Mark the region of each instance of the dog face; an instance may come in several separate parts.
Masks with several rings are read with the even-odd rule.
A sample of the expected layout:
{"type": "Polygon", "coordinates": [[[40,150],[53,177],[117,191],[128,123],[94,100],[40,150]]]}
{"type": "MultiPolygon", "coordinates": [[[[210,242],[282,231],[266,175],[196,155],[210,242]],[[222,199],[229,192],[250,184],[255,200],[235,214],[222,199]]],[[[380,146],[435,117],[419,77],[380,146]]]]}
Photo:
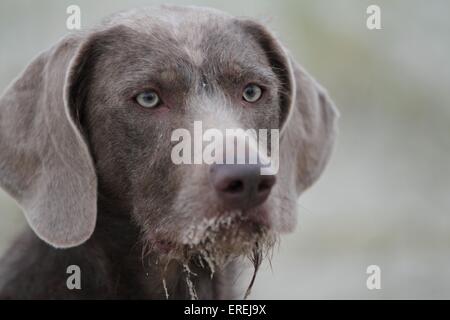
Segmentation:
{"type": "Polygon", "coordinates": [[[2,136],[1,147],[8,151],[0,159],[2,184],[23,206],[30,224],[41,238],[58,248],[78,245],[89,238],[94,229],[98,197],[103,197],[128,214],[141,228],[144,240],[152,250],[166,256],[184,259],[196,254],[202,254],[219,265],[225,258],[248,253],[272,244],[276,234],[293,230],[296,223],[296,199],[320,174],[329,156],[334,139],[336,111],[323,89],[290,58],[280,43],[260,24],[247,20],[237,19],[216,11],[194,8],[165,7],[157,10],[140,10],[114,15],[96,30],[67,38],[36,60],[2,98],[2,136]],[[245,167],[198,164],[175,164],[171,156],[175,144],[172,138],[174,130],[182,128],[193,135],[195,121],[201,122],[204,129],[276,129],[280,131],[279,170],[274,177],[262,176],[245,167]],[[37,132],[39,124],[46,124],[42,132],[37,132]],[[36,102],[43,105],[36,109],[32,104],[36,102]]]}

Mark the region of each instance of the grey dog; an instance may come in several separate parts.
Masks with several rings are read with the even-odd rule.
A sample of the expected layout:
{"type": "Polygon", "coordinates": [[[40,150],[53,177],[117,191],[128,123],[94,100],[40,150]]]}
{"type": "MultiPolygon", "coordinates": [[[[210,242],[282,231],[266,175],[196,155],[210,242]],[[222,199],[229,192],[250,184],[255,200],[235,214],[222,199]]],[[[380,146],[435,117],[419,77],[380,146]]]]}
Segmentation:
{"type": "Polygon", "coordinates": [[[276,37],[261,24],[250,19],[234,17],[216,10],[192,7],[164,6],[117,13],[95,28],[70,34],[36,58],[5,92],[0,101],[0,185],[20,204],[30,227],[15,242],[0,262],[0,297],[28,299],[135,299],[225,299],[242,297],[233,286],[247,256],[254,262],[255,271],[280,234],[292,231],[296,224],[296,204],[298,196],[316,181],[327,163],[335,140],[338,114],[326,91],[296,63],[276,37]],[[210,128],[279,129],[281,133],[279,146],[280,162],[277,176],[262,176],[253,166],[215,165],[175,165],[171,159],[171,133],[178,128],[192,129],[194,121],[200,121],[210,128]],[[81,290],[68,290],[66,268],[73,264],[81,269],[81,290]]]}

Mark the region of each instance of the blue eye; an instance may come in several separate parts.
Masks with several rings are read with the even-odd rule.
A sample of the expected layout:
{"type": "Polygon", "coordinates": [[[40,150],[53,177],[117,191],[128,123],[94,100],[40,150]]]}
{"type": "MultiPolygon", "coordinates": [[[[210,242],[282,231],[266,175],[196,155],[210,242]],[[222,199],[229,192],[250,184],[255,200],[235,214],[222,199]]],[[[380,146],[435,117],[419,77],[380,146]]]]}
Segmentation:
{"type": "Polygon", "coordinates": [[[252,103],[257,101],[261,98],[262,94],[262,88],[255,84],[250,84],[246,86],[243,92],[243,97],[245,101],[252,103]]]}
{"type": "Polygon", "coordinates": [[[145,108],[153,108],[157,107],[160,103],[160,99],[157,93],[153,91],[147,91],[139,94],[136,98],[136,102],[140,105],[145,108]]]}

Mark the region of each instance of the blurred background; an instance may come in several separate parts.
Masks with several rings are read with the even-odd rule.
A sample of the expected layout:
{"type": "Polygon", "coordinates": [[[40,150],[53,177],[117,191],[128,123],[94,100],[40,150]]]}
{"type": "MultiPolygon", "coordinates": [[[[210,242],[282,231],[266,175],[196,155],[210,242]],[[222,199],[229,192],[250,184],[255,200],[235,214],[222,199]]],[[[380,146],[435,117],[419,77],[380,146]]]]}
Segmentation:
{"type": "MultiPolygon", "coordinates": [[[[175,1],[169,3],[209,6],[240,16],[259,18],[275,31],[299,62],[327,88],[341,111],[339,140],[330,164],[318,183],[299,199],[299,225],[295,233],[284,236],[272,259],[272,268],[266,263],[259,274],[251,297],[255,299],[379,299],[450,298],[450,68],[447,63],[450,53],[450,2],[443,0],[423,1],[419,0],[373,1],[350,0],[334,1],[321,0],[295,1],[256,0],[252,1],[175,1]],[[381,6],[381,30],[367,30],[366,25],[366,9],[371,3],[381,6]],[[381,290],[368,290],[366,286],[366,268],[373,264],[381,267],[381,290]]],[[[66,34],[66,8],[73,3],[81,7],[82,28],[93,25],[110,13],[131,7],[160,4],[164,1],[112,0],[89,1],[41,0],[1,0],[0,5],[0,85],[1,92],[20,73],[31,59],[66,34]]],[[[0,255],[25,224],[24,217],[13,201],[0,190],[0,255]]]]}

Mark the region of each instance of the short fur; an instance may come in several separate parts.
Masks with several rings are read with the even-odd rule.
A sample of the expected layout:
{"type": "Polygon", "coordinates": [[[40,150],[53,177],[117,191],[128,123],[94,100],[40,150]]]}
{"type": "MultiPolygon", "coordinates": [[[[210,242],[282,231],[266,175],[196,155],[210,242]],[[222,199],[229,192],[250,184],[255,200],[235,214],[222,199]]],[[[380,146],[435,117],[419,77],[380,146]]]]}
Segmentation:
{"type": "Polygon", "coordinates": [[[233,283],[241,264],[237,257],[248,255],[259,265],[263,248],[270,248],[278,234],[292,231],[296,224],[296,198],[319,177],[328,160],[336,133],[337,111],[324,89],[295,62],[276,38],[262,25],[251,20],[233,17],[215,10],[190,7],[165,6],[128,11],[113,15],[96,28],[67,36],[50,49],[39,55],[6,91],[0,100],[0,184],[22,207],[30,227],[12,246],[0,262],[0,298],[79,299],[116,298],[186,298],[217,299],[241,297],[234,292],[233,283]],[[272,193],[263,205],[248,212],[229,212],[221,206],[208,182],[207,165],[174,165],[170,159],[170,133],[177,128],[191,129],[195,119],[212,128],[277,128],[282,130],[280,146],[280,170],[272,193]],[[149,87],[159,92],[165,105],[155,110],[141,109],[131,98],[149,87]],[[254,81],[265,88],[263,99],[250,107],[241,102],[242,87],[254,81]],[[82,290],[68,290],[66,268],[70,265],[80,265],[82,272],[82,290]]]}

